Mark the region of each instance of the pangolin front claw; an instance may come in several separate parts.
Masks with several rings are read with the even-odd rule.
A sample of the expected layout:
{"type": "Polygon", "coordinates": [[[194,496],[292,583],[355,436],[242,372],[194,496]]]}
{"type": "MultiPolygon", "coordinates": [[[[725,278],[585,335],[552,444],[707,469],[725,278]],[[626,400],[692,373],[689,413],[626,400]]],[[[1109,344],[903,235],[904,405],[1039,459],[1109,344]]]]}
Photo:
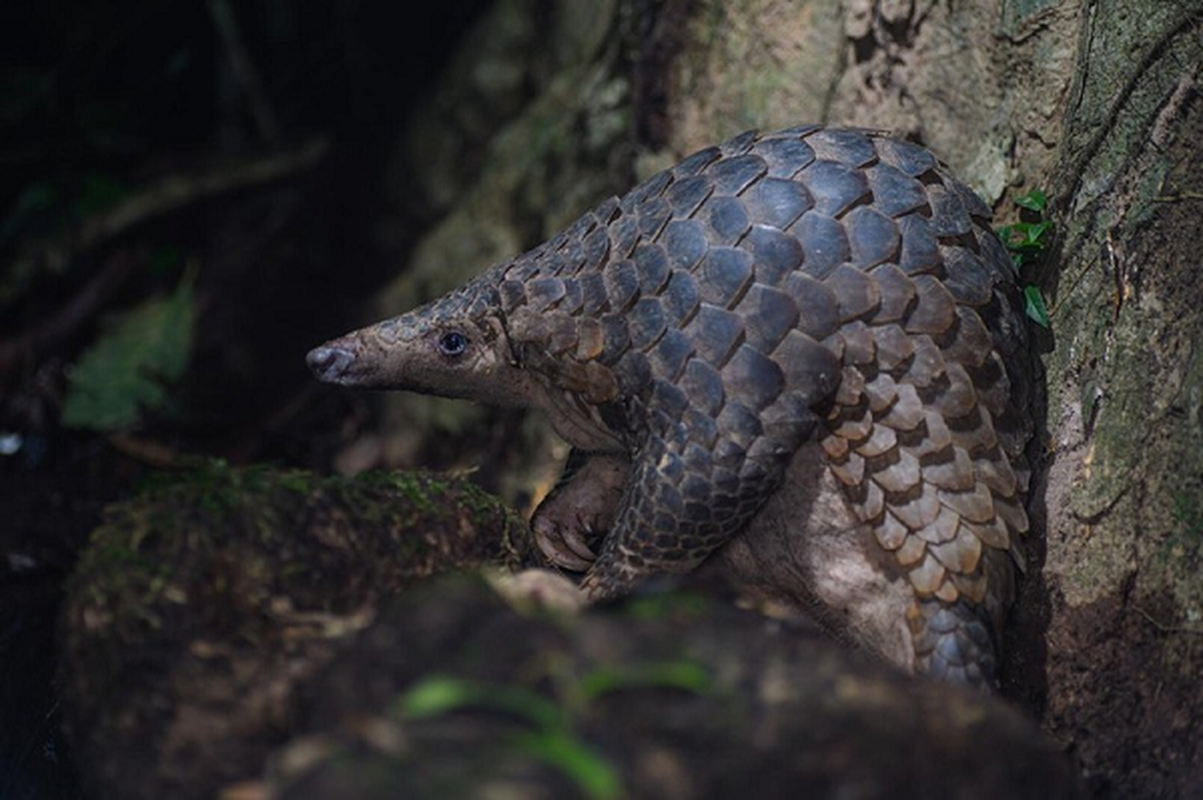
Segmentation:
{"type": "Polygon", "coordinates": [[[589,548],[579,528],[562,525],[552,514],[540,514],[533,519],[532,527],[537,545],[550,562],[556,566],[576,572],[588,571],[596,559],[596,554],[589,548]]]}

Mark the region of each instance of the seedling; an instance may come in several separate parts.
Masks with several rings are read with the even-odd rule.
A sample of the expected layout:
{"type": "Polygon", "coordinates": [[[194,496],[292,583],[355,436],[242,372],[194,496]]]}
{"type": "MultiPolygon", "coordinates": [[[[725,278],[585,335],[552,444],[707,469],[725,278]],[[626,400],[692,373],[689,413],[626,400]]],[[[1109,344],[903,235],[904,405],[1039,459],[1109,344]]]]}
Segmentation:
{"type": "MultiPolygon", "coordinates": [[[[1015,199],[1015,204],[1029,213],[1030,221],[1021,221],[998,229],[998,234],[1011,255],[1013,266],[1018,276],[1024,266],[1038,260],[1050,244],[1054,227],[1053,222],[1044,218],[1048,203],[1046,192],[1035,189],[1015,199]]],[[[1041,291],[1037,286],[1030,284],[1023,288],[1026,315],[1044,328],[1049,328],[1049,314],[1041,291]]]]}
{"type": "Polygon", "coordinates": [[[671,688],[702,693],[710,689],[710,677],[702,667],[689,661],[644,664],[627,668],[591,670],[574,685],[560,687],[566,696],[558,703],[531,689],[457,679],[446,676],[432,676],[418,682],[399,698],[397,708],[403,718],[414,719],[429,718],[465,709],[483,709],[510,715],[522,721],[526,729],[512,738],[511,744],[558,770],[574,782],[590,800],[610,800],[624,795],[620,776],[612,764],[586,744],[574,731],[574,723],[590,701],[608,693],[645,688],[671,688]]]}

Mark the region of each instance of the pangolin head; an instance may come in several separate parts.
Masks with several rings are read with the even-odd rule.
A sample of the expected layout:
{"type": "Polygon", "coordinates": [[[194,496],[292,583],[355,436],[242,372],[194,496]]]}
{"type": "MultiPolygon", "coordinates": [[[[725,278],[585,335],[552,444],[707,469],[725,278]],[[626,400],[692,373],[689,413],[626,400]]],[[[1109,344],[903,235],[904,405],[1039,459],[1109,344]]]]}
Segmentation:
{"type": "Polygon", "coordinates": [[[323,382],[352,387],[407,390],[442,396],[480,400],[504,406],[523,403],[527,379],[509,343],[493,290],[488,283],[479,280],[414,310],[341,336],[311,350],[305,360],[316,377],[323,382]]]}

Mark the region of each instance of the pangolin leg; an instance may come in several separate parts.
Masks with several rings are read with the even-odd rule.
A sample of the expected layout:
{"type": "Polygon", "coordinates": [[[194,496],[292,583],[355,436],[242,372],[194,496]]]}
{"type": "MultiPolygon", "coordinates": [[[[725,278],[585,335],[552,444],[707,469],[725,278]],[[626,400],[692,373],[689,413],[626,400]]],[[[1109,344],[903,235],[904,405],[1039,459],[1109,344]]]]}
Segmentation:
{"type": "Polygon", "coordinates": [[[688,572],[740,531],[779,486],[785,464],[774,451],[772,457],[757,457],[757,453],[768,454],[772,449],[753,445],[746,451],[731,439],[721,439],[710,449],[692,441],[685,426],[676,425],[668,436],[651,436],[635,458],[614,525],[581,588],[594,599],[623,594],[645,575],[688,572]]]}
{"type": "Polygon", "coordinates": [[[576,448],[569,458],[560,482],[538,507],[531,522],[537,545],[553,564],[574,571],[586,571],[596,559],[596,547],[614,522],[630,470],[630,460],[623,455],[606,453],[588,453],[576,448]]]}

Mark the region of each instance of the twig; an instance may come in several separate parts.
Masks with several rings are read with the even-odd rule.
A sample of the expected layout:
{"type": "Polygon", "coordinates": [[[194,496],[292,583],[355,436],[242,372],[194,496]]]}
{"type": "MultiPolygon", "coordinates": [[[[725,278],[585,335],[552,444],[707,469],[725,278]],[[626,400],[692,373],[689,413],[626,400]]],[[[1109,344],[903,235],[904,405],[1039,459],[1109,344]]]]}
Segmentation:
{"type": "MultiPolygon", "coordinates": [[[[329,144],[322,138],[316,138],[300,146],[257,159],[245,159],[224,167],[166,176],[146,186],[111,210],[89,218],[62,239],[28,248],[9,269],[9,274],[36,274],[38,264],[64,264],[75,257],[148,221],[221,194],[271,182],[310,167],[325,154],[329,144]]],[[[0,341],[0,379],[26,360],[35,359],[37,351],[51,347],[68,336],[95,313],[132,272],[133,260],[125,255],[113,259],[69,301],[43,323],[6,341],[0,341]]]]}
{"type": "Polygon", "coordinates": [[[1174,195],[1161,195],[1151,198],[1152,202],[1167,203],[1173,203],[1180,202],[1184,200],[1203,200],[1203,192],[1184,191],[1174,195]]]}
{"type": "Polygon", "coordinates": [[[310,166],[323,156],[328,146],[324,139],[317,138],[299,147],[274,154],[264,158],[239,162],[224,168],[211,169],[191,174],[170,175],[160,179],[108,212],[89,219],[80,227],[75,249],[85,249],[150,219],[204,199],[233,190],[272,181],[310,166]]]}
{"type": "Polygon", "coordinates": [[[55,343],[67,337],[83,323],[92,318],[132,273],[137,260],[128,253],[120,252],[113,256],[95,276],[63,306],[40,324],[5,341],[0,341],[0,380],[23,364],[34,360],[38,352],[51,347],[55,343]]]}
{"type": "Polygon", "coordinates": [[[232,8],[227,0],[209,0],[208,9],[218,34],[223,43],[233,76],[245,95],[250,113],[262,138],[270,142],[278,139],[280,128],[277,118],[267,98],[262,82],[246,48],[232,8]]]}
{"type": "Polygon", "coordinates": [[[178,469],[190,463],[186,457],[163,443],[125,433],[111,433],[106,438],[109,444],[120,453],[134,460],[158,469],[178,469]]]}
{"type": "Polygon", "coordinates": [[[329,147],[324,138],[316,138],[300,146],[264,157],[240,160],[223,167],[207,167],[195,172],[165,176],[145,186],[108,211],[89,217],[64,237],[26,247],[10,269],[9,274],[33,273],[34,265],[42,263],[57,265],[66,264],[73,257],[117,236],[138,225],[191,204],[226,192],[273,181],[311,166],[321,158],[329,147]]]}
{"type": "Polygon", "coordinates": [[[1176,626],[1166,625],[1160,622],[1139,606],[1133,605],[1134,610],[1142,616],[1157,629],[1164,633],[1185,633],[1199,635],[1203,635],[1203,629],[1194,628],[1183,626],[1176,626]]]}

